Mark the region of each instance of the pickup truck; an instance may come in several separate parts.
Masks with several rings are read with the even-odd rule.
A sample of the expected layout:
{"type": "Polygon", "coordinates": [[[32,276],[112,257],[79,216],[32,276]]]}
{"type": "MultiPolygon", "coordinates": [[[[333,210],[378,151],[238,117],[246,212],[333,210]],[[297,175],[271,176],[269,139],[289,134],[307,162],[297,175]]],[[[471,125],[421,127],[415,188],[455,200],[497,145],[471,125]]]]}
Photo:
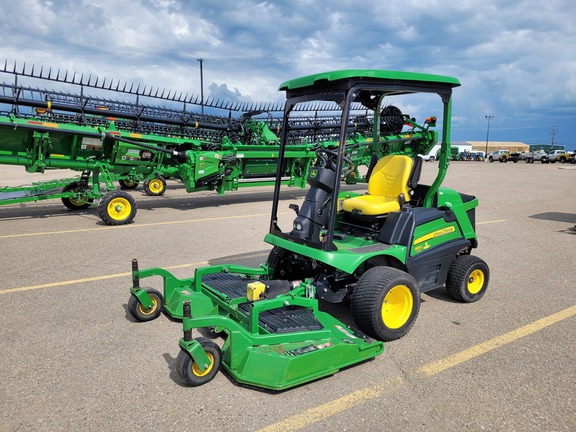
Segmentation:
{"type": "Polygon", "coordinates": [[[561,163],[565,163],[570,161],[570,154],[564,150],[552,150],[552,151],[548,153],[548,159],[550,163],[560,162],[561,163]]]}
{"type": "Polygon", "coordinates": [[[509,150],[506,150],[502,149],[500,150],[488,153],[488,157],[487,158],[489,162],[494,162],[496,159],[500,162],[507,162],[510,157],[510,153],[509,150]]]}

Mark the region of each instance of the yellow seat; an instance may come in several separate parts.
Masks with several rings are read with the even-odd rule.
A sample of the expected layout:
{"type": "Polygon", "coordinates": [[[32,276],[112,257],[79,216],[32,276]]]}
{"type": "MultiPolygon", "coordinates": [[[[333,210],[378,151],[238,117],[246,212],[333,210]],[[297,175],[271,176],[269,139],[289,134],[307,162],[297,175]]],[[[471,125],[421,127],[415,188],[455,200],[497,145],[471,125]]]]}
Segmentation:
{"type": "Polygon", "coordinates": [[[368,181],[368,195],[359,196],[347,199],[342,202],[342,207],[345,212],[356,212],[360,214],[369,216],[380,215],[400,210],[401,205],[398,198],[399,194],[404,194],[406,201],[409,201],[409,190],[408,183],[413,167],[413,160],[407,156],[397,155],[391,155],[383,158],[376,164],[368,181]]]}

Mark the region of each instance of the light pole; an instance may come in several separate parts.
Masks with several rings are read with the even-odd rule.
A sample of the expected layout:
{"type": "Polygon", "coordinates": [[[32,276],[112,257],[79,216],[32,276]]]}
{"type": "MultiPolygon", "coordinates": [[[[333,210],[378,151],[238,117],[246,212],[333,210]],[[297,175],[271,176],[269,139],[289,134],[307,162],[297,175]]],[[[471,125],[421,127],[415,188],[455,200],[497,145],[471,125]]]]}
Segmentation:
{"type": "Polygon", "coordinates": [[[487,126],[486,143],[486,147],[485,156],[483,157],[487,158],[488,154],[488,143],[489,139],[490,121],[495,117],[492,115],[485,115],[485,119],[487,120],[487,126]]]}
{"type": "Polygon", "coordinates": [[[197,58],[197,60],[200,64],[200,74],[201,94],[201,113],[204,114],[204,101],[203,82],[203,61],[205,61],[201,58],[197,58]]]}

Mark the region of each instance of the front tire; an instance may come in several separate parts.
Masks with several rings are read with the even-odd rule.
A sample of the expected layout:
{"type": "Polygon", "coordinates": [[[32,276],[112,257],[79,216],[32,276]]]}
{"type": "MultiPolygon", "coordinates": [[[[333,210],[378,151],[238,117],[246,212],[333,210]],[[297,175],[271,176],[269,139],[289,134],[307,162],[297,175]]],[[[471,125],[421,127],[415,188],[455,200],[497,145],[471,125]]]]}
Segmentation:
{"type": "Polygon", "coordinates": [[[451,265],[447,275],[446,286],[449,296],[455,300],[467,303],[478,301],[485,293],[489,283],[490,273],[488,266],[481,258],[470,255],[462,255],[455,258],[451,265]]]}
{"type": "Polygon", "coordinates": [[[189,353],[181,349],[176,360],[176,368],[181,378],[190,386],[199,386],[207,383],[212,380],[220,369],[222,358],[222,353],[220,347],[208,338],[200,337],[197,340],[205,351],[211,362],[203,372],[198,365],[193,359],[189,353]]]}
{"type": "Polygon", "coordinates": [[[383,341],[390,341],[401,338],[410,330],[418,315],[420,304],[420,295],[416,287],[416,280],[406,272],[393,268],[380,266],[371,268],[360,277],[351,297],[351,308],[354,319],[358,325],[366,334],[383,341]]]}
{"type": "Polygon", "coordinates": [[[100,201],[98,207],[99,216],[107,225],[124,225],[132,222],[136,214],[137,209],[136,204],[132,196],[126,192],[118,190],[105,194],[100,201]]]}

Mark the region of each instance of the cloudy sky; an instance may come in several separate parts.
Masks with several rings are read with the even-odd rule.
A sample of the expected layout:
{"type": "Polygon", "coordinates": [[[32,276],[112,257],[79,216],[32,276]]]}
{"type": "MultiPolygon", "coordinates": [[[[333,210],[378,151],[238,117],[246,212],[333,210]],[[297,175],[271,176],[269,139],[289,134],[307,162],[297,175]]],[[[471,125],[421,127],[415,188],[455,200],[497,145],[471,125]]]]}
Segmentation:
{"type": "Polygon", "coordinates": [[[406,0],[399,2],[380,0],[292,0],[288,1],[220,0],[198,1],[176,0],[0,0],[0,34],[1,60],[47,66],[193,93],[200,94],[199,58],[203,58],[205,96],[252,101],[278,101],[284,96],[276,90],[281,82],[303,75],[329,70],[358,68],[402,70],[451,75],[460,79],[463,86],[455,90],[452,140],[486,140],[487,115],[493,115],[490,126],[490,141],[520,141],[530,144],[556,144],[576,149],[572,131],[576,123],[576,2],[572,0],[406,0]]]}

